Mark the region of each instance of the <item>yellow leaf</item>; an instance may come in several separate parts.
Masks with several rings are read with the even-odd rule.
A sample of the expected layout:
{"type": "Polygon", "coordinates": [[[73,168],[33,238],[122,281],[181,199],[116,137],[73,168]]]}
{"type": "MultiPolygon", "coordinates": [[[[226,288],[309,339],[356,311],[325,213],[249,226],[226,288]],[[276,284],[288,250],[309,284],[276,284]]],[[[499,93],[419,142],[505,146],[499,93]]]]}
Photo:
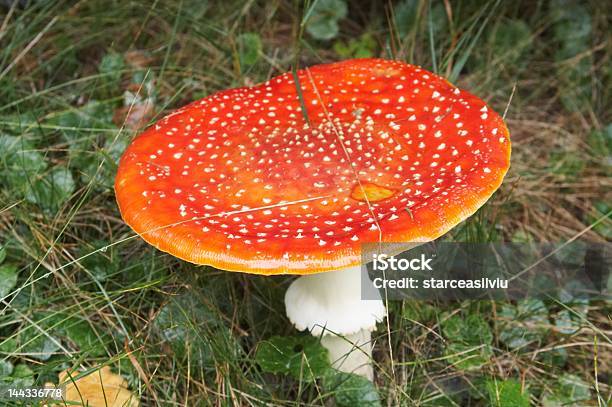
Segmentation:
{"type": "Polygon", "coordinates": [[[82,403],[81,405],[91,407],[139,407],[138,397],[131,392],[128,388],[127,381],[119,375],[112,373],[109,366],[105,366],[100,369],[80,378],[73,380],[78,374],[78,372],[71,372],[69,377],[68,370],[61,372],[59,376],[60,384],[66,385],[65,398],[65,402],[82,403]]]}

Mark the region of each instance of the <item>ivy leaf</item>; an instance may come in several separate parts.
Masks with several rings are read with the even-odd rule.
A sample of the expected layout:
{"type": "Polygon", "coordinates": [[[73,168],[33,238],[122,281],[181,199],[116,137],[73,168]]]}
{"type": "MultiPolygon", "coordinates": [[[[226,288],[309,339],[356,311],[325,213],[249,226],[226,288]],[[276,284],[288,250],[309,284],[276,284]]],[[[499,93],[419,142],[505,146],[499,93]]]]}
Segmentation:
{"type": "Polygon", "coordinates": [[[591,400],[591,392],[589,384],[577,376],[569,373],[564,373],[559,379],[554,390],[554,393],[548,393],[543,397],[542,404],[543,407],[572,406],[583,404],[575,404],[581,401],[591,400]]]}
{"type": "Polygon", "coordinates": [[[490,406],[495,407],[530,407],[529,394],[522,391],[520,383],[514,379],[509,379],[504,381],[493,380],[489,380],[486,382],[486,386],[488,393],[490,406]]]}
{"type": "Polygon", "coordinates": [[[85,183],[94,182],[95,185],[109,189],[113,187],[114,179],[118,162],[122,154],[129,144],[127,137],[120,137],[115,140],[111,138],[107,139],[102,149],[98,150],[94,158],[90,158],[86,164],[78,168],[78,172],[81,180],[85,183]]]}
{"type": "Polygon", "coordinates": [[[416,23],[417,19],[419,4],[419,0],[405,0],[396,6],[394,11],[396,28],[400,37],[404,37],[409,33],[416,23]]]}
{"type": "Polygon", "coordinates": [[[308,16],[306,23],[306,31],[314,38],[320,40],[327,40],[337,37],[339,30],[338,21],[346,17],[347,13],[347,6],[344,0],[319,0],[314,2],[311,9],[307,10],[308,16]]]}
{"type": "Polygon", "coordinates": [[[38,152],[30,141],[24,137],[18,136],[0,135],[0,162],[4,165],[7,170],[20,170],[29,174],[34,174],[45,169],[47,165],[42,155],[38,152]]]}
{"type": "Polygon", "coordinates": [[[262,50],[262,43],[260,38],[258,34],[254,33],[243,33],[237,37],[237,43],[240,63],[241,67],[247,67],[251,66],[255,64],[259,58],[262,50]]]}
{"type": "Polygon", "coordinates": [[[7,356],[12,356],[15,351],[18,347],[18,343],[16,339],[13,337],[8,337],[0,342],[0,355],[7,356]]]}
{"type": "Polygon", "coordinates": [[[490,359],[493,353],[491,346],[487,344],[481,345],[468,344],[456,342],[451,342],[445,348],[444,353],[449,363],[459,369],[466,370],[474,369],[485,365],[490,359]]]}
{"type": "Polygon", "coordinates": [[[111,105],[107,103],[103,103],[96,100],[91,100],[82,106],[78,107],[73,107],[69,110],[62,112],[50,119],[50,123],[60,127],[60,130],[67,140],[73,142],[78,141],[82,141],[83,133],[79,130],[84,128],[89,129],[96,128],[101,130],[114,128],[112,121],[113,114],[111,105]]]}
{"type": "Polygon", "coordinates": [[[56,168],[44,177],[35,181],[28,190],[25,197],[27,201],[33,203],[46,210],[53,212],[60,208],[62,204],[70,198],[75,189],[75,183],[71,173],[67,168],[56,168]]]}
{"type": "Polygon", "coordinates": [[[4,381],[7,376],[10,376],[14,368],[13,365],[10,361],[6,360],[0,360],[0,381],[4,381]]]}
{"type": "Polygon", "coordinates": [[[578,1],[568,0],[557,0],[553,2],[552,15],[554,21],[553,26],[553,33],[560,46],[556,51],[556,58],[560,60],[571,58],[589,49],[592,29],[591,15],[586,7],[578,1]]]}
{"type": "Polygon", "coordinates": [[[110,85],[114,85],[118,84],[121,78],[122,70],[125,66],[125,61],[122,55],[117,53],[112,52],[104,55],[101,60],[98,66],[98,70],[100,74],[104,75],[104,80],[110,85]]]}
{"type": "Polygon", "coordinates": [[[16,286],[18,274],[16,265],[7,264],[0,266],[0,298],[6,297],[13,289],[16,286]]]}
{"type": "Polygon", "coordinates": [[[295,378],[310,381],[323,376],[326,370],[330,368],[330,364],[328,358],[328,351],[320,343],[318,339],[309,335],[287,337],[275,336],[267,340],[260,342],[257,349],[255,360],[265,372],[285,374],[289,374],[295,378]]]}
{"type": "Polygon", "coordinates": [[[549,366],[554,366],[563,367],[566,363],[568,359],[568,351],[564,348],[557,348],[549,351],[543,352],[538,353],[539,359],[545,364],[549,366]]]}
{"type": "Polygon", "coordinates": [[[565,107],[571,111],[580,111],[590,105],[591,93],[591,75],[593,59],[591,53],[587,52],[591,46],[592,21],[591,14],[585,6],[578,1],[568,0],[556,0],[551,5],[553,22],[552,27],[553,36],[557,43],[555,51],[555,58],[558,63],[557,74],[560,89],[563,89],[561,100],[565,107]]]}
{"type": "Polygon", "coordinates": [[[22,388],[31,387],[34,383],[34,371],[25,364],[19,364],[14,367],[10,377],[7,378],[7,382],[10,383],[11,387],[18,388],[22,388]]]}
{"type": "Polygon", "coordinates": [[[75,344],[82,352],[86,352],[90,355],[97,356],[104,354],[104,341],[109,340],[108,335],[102,334],[99,338],[96,334],[89,323],[85,320],[75,315],[71,315],[61,312],[57,312],[44,319],[43,323],[48,329],[53,332],[55,336],[61,337],[75,344]]]}
{"type": "Polygon", "coordinates": [[[495,49],[497,55],[503,55],[508,64],[517,64],[523,66],[525,63],[522,58],[532,45],[531,31],[528,25],[522,20],[509,20],[499,24],[491,34],[490,40],[493,44],[491,49],[495,49]]]}
{"type": "Polygon", "coordinates": [[[333,47],[334,51],[340,56],[344,58],[366,58],[373,57],[376,46],[376,42],[370,33],[365,33],[357,39],[352,39],[347,43],[340,41],[336,42],[333,47]]]}
{"type": "Polygon", "coordinates": [[[344,407],[362,406],[367,407],[374,407],[381,406],[380,397],[373,383],[369,380],[359,375],[337,371],[334,369],[329,369],[328,373],[324,377],[323,385],[326,391],[334,395],[337,406],[344,407]]]}
{"type": "Polygon", "coordinates": [[[20,339],[22,352],[26,354],[30,357],[42,361],[47,361],[55,352],[59,350],[57,343],[33,327],[29,327],[20,331],[20,339]]]}
{"type": "Polygon", "coordinates": [[[508,304],[502,306],[499,315],[505,320],[500,333],[500,340],[506,344],[510,349],[516,349],[524,346],[531,342],[540,339],[537,325],[548,325],[548,311],[542,300],[532,299],[527,299],[518,302],[516,306],[508,304]]]}
{"type": "Polygon", "coordinates": [[[559,330],[560,333],[569,335],[574,333],[581,328],[581,323],[580,318],[565,308],[557,313],[555,320],[555,325],[559,330]]]}

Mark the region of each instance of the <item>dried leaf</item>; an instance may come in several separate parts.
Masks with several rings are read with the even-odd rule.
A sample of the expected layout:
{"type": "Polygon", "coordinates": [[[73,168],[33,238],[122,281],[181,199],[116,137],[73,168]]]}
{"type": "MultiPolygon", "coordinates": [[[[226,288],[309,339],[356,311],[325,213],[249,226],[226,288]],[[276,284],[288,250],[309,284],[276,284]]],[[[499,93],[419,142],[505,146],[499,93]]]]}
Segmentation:
{"type": "MultiPolygon", "coordinates": [[[[60,373],[59,378],[61,384],[66,384],[65,399],[66,402],[72,402],[81,403],[90,407],[135,407],[139,406],[138,397],[131,392],[128,388],[127,381],[119,375],[112,373],[109,366],[105,366],[100,369],[88,375],[72,380],[68,374],[67,370],[60,373]]],[[[71,372],[72,378],[76,377],[79,372],[71,372]]]]}
{"type": "Polygon", "coordinates": [[[153,58],[144,51],[140,50],[132,50],[134,51],[129,51],[124,54],[125,61],[131,66],[135,68],[145,68],[153,62],[153,58]]]}
{"type": "Polygon", "coordinates": [[[116,110],[112,120],[117,126],[121,126],[125,123],[126,128],[135,130],[144,127],[154,115],[154,104],[149,99],[145,99],[142,103],[136,103],[131,106],[125,106],[116,110]]]}

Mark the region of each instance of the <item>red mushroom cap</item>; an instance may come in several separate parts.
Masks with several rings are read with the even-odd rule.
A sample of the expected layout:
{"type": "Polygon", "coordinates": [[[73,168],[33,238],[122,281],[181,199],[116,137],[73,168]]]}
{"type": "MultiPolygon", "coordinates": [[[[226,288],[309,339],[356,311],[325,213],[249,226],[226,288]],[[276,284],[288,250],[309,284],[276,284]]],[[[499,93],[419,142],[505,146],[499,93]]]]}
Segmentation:
{"type": "Polygon", "coordinates": [[[190,104],[166,116],[135,139],[121,158],[115,186],[117,199],[123,219],[150,244],[184,260],[228,270],[264,274],[307,274],[359,265],[362,242],[421,242],[435,239],[472,214],[497,190],[509,166],[510,146],[509,133],[501,117],[475,96],[454,86],[441,77],[416,66],[382,59],[357,59],[311,67],[297,72],[310,126],[305,119],[292,73],[286,73],[256,86],[222,91],[190,104]]]}

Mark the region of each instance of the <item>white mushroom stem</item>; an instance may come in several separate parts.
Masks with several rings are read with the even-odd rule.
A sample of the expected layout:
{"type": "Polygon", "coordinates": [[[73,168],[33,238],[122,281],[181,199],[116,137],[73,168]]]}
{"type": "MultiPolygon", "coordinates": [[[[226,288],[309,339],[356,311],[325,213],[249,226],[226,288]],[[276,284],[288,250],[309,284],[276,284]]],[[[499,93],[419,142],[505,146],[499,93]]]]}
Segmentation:
{"type": "Polygon", "coordinates": [[[341,371],[358,374],[370,380],[373,380],[371,330],[363,329],[355,333],[347,335],[343,337],[338,335],[324,335],[321,339],[321,344],[328,349],[331,363],[333,367],[341,371]]]}
{"type": "Polygon", "coordinates": [[[372,380],[370,332],[375,329],[377,323],[385,317],[386,311],[383,303],[379,296],[372,300],[362,300],[361,289],[361,268],[357,266],[341,270],[303,276],[295,280],[286,292],[285,301],[287,316],[298,330],[309,330],[313,336],[322,336],[322,344],[330,351],[330,360],[335,367],[342,371],[357,373],[372,380]]]}

